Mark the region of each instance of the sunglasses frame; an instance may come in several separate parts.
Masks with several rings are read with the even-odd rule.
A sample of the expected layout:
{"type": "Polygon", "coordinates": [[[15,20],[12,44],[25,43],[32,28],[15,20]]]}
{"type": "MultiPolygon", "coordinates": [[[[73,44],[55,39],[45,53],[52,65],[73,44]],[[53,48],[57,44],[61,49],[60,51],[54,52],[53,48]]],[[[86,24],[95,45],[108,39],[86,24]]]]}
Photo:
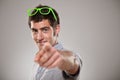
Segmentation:
{"type": "Polygon", "coordinates": [[[44,15],[48,15],[50,12],[51,11],[53,15],[55,20],[57,21],[57,18],[52,8],[48,7],[41,7],[43,8],[39,8],[29,9],[27,10],[28,16],[32,16],[36,14],[37,13],[38,13],[39,10],[40,14],[44,15]],[[42,10],[43,9],[48,9],[50,11],[43,13],[45,12],[41,12],[42,10]],[[31,14],[32,10],[34,11],[35,10],[37,11],[35,13],[31,14]]]}

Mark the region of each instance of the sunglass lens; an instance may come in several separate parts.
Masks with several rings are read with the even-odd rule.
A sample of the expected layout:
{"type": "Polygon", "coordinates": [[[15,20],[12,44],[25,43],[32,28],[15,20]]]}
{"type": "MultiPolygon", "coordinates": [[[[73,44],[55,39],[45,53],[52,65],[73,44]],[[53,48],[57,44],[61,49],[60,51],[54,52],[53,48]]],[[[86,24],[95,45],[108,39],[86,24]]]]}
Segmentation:
{"type": "Polygon", "coordinates": [[[48,8],[43,8],[42,10],[41,8],[41,12],[40,10],[41,14],[42,14],[46,15],[50,13],[48,12],[50,12],[48,8]]]}
{"type": "Polygon", "coordinates": [[[29,9],[28,11],[28,15],[31,16],[35,15],[36,14],[38,10],[36,9],[29,9]]]}

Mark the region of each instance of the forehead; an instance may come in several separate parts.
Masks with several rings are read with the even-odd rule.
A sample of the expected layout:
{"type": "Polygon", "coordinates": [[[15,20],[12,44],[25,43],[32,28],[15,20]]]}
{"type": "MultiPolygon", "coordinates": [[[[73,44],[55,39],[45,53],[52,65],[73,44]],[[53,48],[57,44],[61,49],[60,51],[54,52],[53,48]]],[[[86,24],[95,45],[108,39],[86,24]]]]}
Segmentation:
{"type": "Polygon", "coordinates": [[[43,20],[38,22],[31,21],[31,28],[37,28],[50,27],[51,26],[49,21],[47,20],[43,20]]]}

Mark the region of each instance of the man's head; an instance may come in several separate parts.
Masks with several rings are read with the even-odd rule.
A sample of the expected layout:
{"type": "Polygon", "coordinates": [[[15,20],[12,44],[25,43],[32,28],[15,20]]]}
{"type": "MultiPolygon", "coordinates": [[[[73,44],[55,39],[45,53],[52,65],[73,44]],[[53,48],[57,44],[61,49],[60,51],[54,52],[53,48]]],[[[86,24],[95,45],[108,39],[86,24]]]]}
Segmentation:
{"type": "Polygon", "coordinates": [[[30,9],[28,9],[29,20],[28,21],[29,27],[31,27],[31,22],[30,24],[31,21],[38,22],[42,21],[44,19],[48,19],[50,23],[50,25],[53,27],[57,27],[55,26],[60,24],[58,13],[55,11],[56,10],[48,6],[44,5],[40,5],[42,4],[38,5],[36,8],[30,9]],[[42,13],[42,14],[41,15],[41,13],[42,13]]]}
{"type": "Polygon", "coordinates": [[[59,27],[60,22],[59,21],[59,17],[56,11],[52,8],[48,6],[44,6],[41,5],[37,6],[37,7],[33,9],[29,9],[28,12],[29,18],[28,23],[30,28],[32,32],[32,36],[34,40],[37,44],[39,49],[41,49],[45,43],[49,42],[51,45],[55,45],[57,42],[57,37],[60,30],[60,25],[59,27]]]}

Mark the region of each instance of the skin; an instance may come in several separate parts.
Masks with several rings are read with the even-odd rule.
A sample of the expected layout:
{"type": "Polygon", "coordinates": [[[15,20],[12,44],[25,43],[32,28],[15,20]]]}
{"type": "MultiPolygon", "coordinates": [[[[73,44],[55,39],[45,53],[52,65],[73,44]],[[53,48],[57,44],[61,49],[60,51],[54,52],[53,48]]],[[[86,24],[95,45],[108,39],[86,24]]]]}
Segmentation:
{"type": "Polygon", "coordinates": [[[72,54],[72,52],[68,51],[62,51],[58,50],[53,47],[56,43],[57,45],[57,35],[58,35],[60,31],[60,27],[58,24],[54,30],[50,25],[49,21],[46,19],[47,20],[43,20],[39,22],[37,22],[31,21],[31,27],[32,37],[35,42],[37,45],[39,49],[39,50],[36,55],[34,59],[34,61],[40,65],[41,66],[48,68],[48,69],[57,67],[62,70],[66,71],[67,73],[74,74],[78,71],[79,66],[78,62],[75,62],[74,57],[72,54]]]}

